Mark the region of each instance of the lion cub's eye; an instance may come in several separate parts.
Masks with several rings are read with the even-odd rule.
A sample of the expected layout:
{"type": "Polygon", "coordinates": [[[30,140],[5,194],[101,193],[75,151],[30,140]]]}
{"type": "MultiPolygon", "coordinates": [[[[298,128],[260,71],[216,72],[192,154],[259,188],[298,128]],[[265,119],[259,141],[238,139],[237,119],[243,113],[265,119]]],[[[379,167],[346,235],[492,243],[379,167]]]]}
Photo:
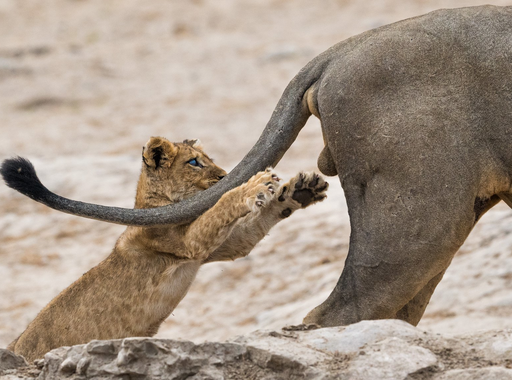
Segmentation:
{"type": "Polygon", "coordinates": [[[201,168],[204,166],[198,162],[196,158],[192,159],[186,162],[189,164],[193,166],[199,167],[201,168]]]}

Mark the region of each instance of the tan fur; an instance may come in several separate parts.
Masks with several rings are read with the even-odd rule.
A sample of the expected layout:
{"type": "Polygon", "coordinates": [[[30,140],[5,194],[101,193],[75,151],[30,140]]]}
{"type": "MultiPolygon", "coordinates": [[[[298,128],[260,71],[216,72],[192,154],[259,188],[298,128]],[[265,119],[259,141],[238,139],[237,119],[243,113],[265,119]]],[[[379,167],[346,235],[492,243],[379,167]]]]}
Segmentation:
{"type": "MultiPolygon", "coordinates": [[[[255,175],[246,183],[224,194],[215,206],[189,224],[148,227],[128,227],[118,240],[112,252],[105,260],[85,274],[51,301],[21,335],[8,348],[30,360],[42,357],[48,351],[56,347],[85,343],[93,339],[110,339],[134,336],[152,336],[186,294],[201,264],[212,261],[231,260],[247,255],[275,224],[296,210],[323,199],[327,184],[316,174],[299,174],[288,183],[279,187],[277,176],[269,169],[255,175]]],[[[151,138],[143,149],[143,165],[137,188],[135,208],[153,208],[186,199],[218,182],[227,173],[212,162],[196,142],[187,140],[183,143],[171,143],[163,138],[151,138]],[[189,163],[194,158],[200,166],[194,166],[189,163]]]]}

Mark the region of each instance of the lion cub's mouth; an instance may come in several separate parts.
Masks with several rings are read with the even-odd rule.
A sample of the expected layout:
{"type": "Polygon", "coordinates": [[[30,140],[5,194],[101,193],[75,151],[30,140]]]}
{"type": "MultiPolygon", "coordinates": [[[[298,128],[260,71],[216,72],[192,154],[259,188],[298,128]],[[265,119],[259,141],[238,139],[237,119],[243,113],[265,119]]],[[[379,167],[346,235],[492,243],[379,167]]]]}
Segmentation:
{"type": "Polygon", "coordinates": [[[209,180],[205,180],[200,182],[197,187],[200,190],[198,191],[203,191],[211,187],[220,181],[220,179],[213,179],[209,180]]]}
{"type": "Polygon", "coordinates": [[[212,179],[210,180],[203,180],[195,184],[191,187],[183,192],[173,192],[167,196],[170,204],[176,203],[186,199],[190,198],[199,193],[206,190],[220,181],[220,179],[212,179]]]}
{"type": "Polygon", "coordinates": [[[196,186],[202,190],[205,190],[211,187],[220,181],[225,176],[219,176],[215,178],[210,178],[204,179],[198,182],[196,186]]]}

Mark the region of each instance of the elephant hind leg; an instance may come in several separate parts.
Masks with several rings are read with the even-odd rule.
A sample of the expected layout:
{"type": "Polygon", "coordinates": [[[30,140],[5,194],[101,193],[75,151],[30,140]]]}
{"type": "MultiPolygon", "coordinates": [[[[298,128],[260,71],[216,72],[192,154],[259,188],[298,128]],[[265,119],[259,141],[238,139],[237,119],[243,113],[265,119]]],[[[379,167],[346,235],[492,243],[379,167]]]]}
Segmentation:
{"type": "MultiPolygon", "coordinates": [[[[421,319],[436,287],[443,277],[446,269],[435,276],[403,307],[396,313],[396,318],[403,320],[413,325],[417,325],[421,319]]],[[[497,195],[495,195],[487,199],[476,198],[474,203],[475,223],[489,210],[499,202],[502,197],[497,195]]],[[[508,206],[512,207],[512,194],[509,195],[511,202],[508,206]]]]}
{"type": "Polygon", "coordinates": [[[435,276],[416,294],[412,300],[411,300],[396,313],[396,318],[403,320],[415,326],[418,324],[422,317],[433,293],[436,287],[443,277],[445,270],[444,270],[435,276]]]}
{"type": "MultiPolygon", "coordinates": [[[[437,284],[457,251],[475,224],[475,189],[465,185],[458,179],[444,178],[441,187],[438,181],[428,181],[421,177],[401,176],[399,170],[396,177],[380,173],[376,175],[362,187],[361,182],[347,178],[344,185],[352,227],[349,252],[342,275],[335,288],[326,301],[310,312],[305,318],[304,323],[315,323],[324,327],[350,324],[363,320],[401,318],[413,324],[418,323],[437,284]]],[[[485,211],[495,200],[478,211],[485,211]]]]}

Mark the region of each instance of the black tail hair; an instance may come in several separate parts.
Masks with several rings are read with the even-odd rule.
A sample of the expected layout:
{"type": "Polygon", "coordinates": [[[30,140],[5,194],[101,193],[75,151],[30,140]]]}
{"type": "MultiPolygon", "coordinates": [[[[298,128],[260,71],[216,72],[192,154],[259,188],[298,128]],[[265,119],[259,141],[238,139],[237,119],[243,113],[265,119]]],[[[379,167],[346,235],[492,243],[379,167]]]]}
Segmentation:
{"type": "Polygon", "coordinates": [[[37,201],[44,199],[48,195],[49,191],[40,181],[32,164],[29,160],[19,156],[13,158],[4,160],[0,168],[0,172],[7,186],[37,201]]]}

